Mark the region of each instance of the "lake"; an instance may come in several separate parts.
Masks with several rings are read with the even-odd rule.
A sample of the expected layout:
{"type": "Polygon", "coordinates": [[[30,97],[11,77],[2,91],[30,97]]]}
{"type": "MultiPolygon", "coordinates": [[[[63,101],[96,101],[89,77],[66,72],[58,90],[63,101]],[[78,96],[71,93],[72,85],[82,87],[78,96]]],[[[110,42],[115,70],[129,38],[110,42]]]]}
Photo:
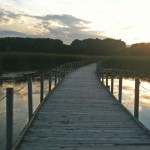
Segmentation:
{"type": "MultiPolygon", "coordinates": [[[[139,119],[144,125],[144,126],[150,130],[150,82],[149,82],[145,80],[140,80],[140,87],[139,92],[140,90],[139,99],[139,119]]],[[[131,78],[123,78],[122,89],[122,103],[133,115],[134,111],[134,97],[135,83],[135,79],[131,78]]],[[[117,99],[118,99],[118,87],[119,83],[118,79],[115,79],[114,82],[114,94],[117,99]]],[[[109,86],[110,84],[110,79],[109,81],[109,86]]]]}
{"type": "MultiPolygon", "coordinates": [[[[6,142],[5,140],[6,136],[5,131],[6,133],[6,98],[5,98],[1,101],[2,98],[5,97],[6,93],[6,88],[11,87],[15,88],[14,89],[14,104],[13,113],[14,113],[13,117],[13,121],[14,125],[13,124],[14,132],[13,130],[14,137],[13,141],[15,142],[15,141],[20,133],[27,123],[28,121],[28,94],[27,83],[23,78],[23,81],[22,82],[20,78],[21,76],[20,74],[16,76],[15,74],[12,74],[12,76],[10,75],[5,75],[11,79],[1,82],[0,87],[0,126],[1,124],[0,133],[0,149],[4,149],[5,147],[6,142]],[[16,77],[15,78],[15,79],[12,78],[16,77]],[[19,82],[18,80],[19,78],[19,82]]],[[[40,103],[40,83],[37,77],[36,79],[32,81],[33,95],[33,111],[35,111],[37,107],[40,103]]],[[[49,84],[48,83],[48,79],[44,80],[44,96],[46,96],[48,92],[48,88],[49,84]]],[[[52,80],[52,88],[54,88],[54,80],[52,80]]]]}
{"type": "MultiPolygon", "coordinates": [[[[13,87],[15,92],[14,93],[14,110],[13,108],[14,114],[14,119],[13,117],[14,125],[14,129],[13,134],[14,132],[14,137],[13,141],[15,141],[28,121],[28,107],[27,82],[25,81],[20,82],[22,81],[17,82],[11,78],[11,80],[6,80],[8,81],[1,82],[0,89],[0,99],[4,97],[6,94],[6,88],[9,87],[13,87]]],[[[140,89],[140,101],[139,116],[139,120],[144,124],[146,128],[150,129],[150,83],[147,81],[141,80],[140,89]]],[[[122,101],[123,105],[133,114],[134,104],[134,83],[135,85],[134,79],[130,78],[123,78],[123,82],[122,101]]],[[[6,98],[4,98],[0,103],[0,126],[1,124],[0,133],[0,149],[4,149],[6,141],[5,140],[6,134],[5,136],[6,128],[6,102],[6,98]]],[[[37,80],[33,80],[33,110],[35,111],[40,102],[40,82],[37,80]]],[[[118,98],[118,78],[114,79],[114,95],[118,98]]],[[[45,96],[48,92],[48,80],[44,80],[44,94],[45,96]]],[[[54,79],[52,83],[52,89],[54,86],[54,79]]],[[[110,85],[110,80],[108,81],[109,85],[110,85]]]]}

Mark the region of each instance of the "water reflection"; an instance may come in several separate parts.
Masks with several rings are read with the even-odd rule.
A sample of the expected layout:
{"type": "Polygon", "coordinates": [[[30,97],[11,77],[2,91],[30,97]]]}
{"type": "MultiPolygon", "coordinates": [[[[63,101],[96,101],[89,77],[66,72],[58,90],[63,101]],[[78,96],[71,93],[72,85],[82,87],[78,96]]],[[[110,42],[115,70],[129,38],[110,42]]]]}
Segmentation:
{"type": "MultiPolygon", "coordinates": [[[[0,87],[0,99],[6,95],[6,88],[11,87],[15,88],[14,89],[14,101],[13,114],[14,112],[13,119],[13,124],[14,122],[13,128],[14,140],[13,138],[14,142],[18,136],[21,132],[23,128],[24,128],[28,121],[28,95],[27,82],[18,82],[10,80],[6,82],[3,82],[0,87]]],[[[1,124],[0,133],[0,149],[4,149],[6,141],[5,142],[6,136],[6,98],[4,100],[0,101],[0,126],[1,124]]],[[[38,80],[34,80],[32,84],[33,90],[33,111],[35,111],[40,102],[40,83],[38,80]]],[[[48,88],[49,84],[48,85],[48,80],[45,80],[44,83],[44,95],[45,97],[48,92],[48,88]]],[[[52,83],[52,89],[54,86],[54,80],[52,83]]]]}
{"type": "MultiPolygon", "coordinates": [[[[13,108],[14,114],[14,141],[15,141],[17,137],[21,132],[24,127],[28,121],[28,115],[27,86],[27,82],[23,81],[24,82],[18,82],[10,80],[10,81],[5,82],[1,83],[0,90],[0,98],[6,95],[6,88],[9,87],[13,87],[15,92],[14,97],[14,110],[13,108]]],[[[139,111],[140,111],[139,115],[139,119],[149,130],[150,128],[150,90],[150,83],[146,81],[142,80],[141,79],[140,94],[140,106],[139,111]]],[[[134,79],[130,78],[123,78],[122,102],[122,103],[133,115],[134,107],[134,86],[135,82],[134,79]]],[[[4,100],[0,102],[0,126],[1,124],[0,133],[0,149],[1,149],[6,146],[5,145],[5,140],[6,134],[5,136],[6,128],[6,100],[5,98],[4,100]]],[[[33,110],[35,111],[40,102],[40,94],[39,96],[40,90],[40,83],[38,80],[34,80],[33,83],[33,110]]],[[[118,98],[118,78],[114,79],[114,95],[118,98]]],[[[48,80],[44,80],[44,97],[48,92],[48,80]]],[[[108,83],[110,86],[111,82],[109,79],[108,83]]],[[[52,87],[53,88],[54,86],[54,82],[53,80],[52,87]]]]}
{"type": "MultiPolygon", "coordinates": [[[[140,99],[139,106],[139,119],[145,126],[147,128],[150,130],[150,82],[143,80],[141,80],[140,87],[140,92],[139,101],[140,99]]],[[[133,115],[134,111],[134,98],[135,80],[131,78],[123,78],[123,84],[122,82],[123,87],[122,92],[122,103],[133,115]]],[[[115,79],[114,82],[114,94],[117,99],[118,99],[118,79],[115,79]]],[[[109,83],[110,85],[110,81],[109,79],[109,83]]]]}

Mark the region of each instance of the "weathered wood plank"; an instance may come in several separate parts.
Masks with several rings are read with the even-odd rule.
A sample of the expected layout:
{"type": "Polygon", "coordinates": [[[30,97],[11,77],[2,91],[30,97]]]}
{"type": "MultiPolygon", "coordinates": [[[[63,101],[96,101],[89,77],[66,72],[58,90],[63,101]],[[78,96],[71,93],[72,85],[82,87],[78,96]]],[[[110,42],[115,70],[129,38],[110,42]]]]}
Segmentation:
{"type": "Polygon", "coordinates": [[[122,107],[121,107],[98,81],[95,74],[95,64],[87,66],[83,67],[68,75],[64,80],[51,95],[47,99],[42,107],[39,111],[34,120],[20,144],[17,149],[22,150],[88,150],[150,150],[150,136],[146,134],[146,133],[122,107]]]}

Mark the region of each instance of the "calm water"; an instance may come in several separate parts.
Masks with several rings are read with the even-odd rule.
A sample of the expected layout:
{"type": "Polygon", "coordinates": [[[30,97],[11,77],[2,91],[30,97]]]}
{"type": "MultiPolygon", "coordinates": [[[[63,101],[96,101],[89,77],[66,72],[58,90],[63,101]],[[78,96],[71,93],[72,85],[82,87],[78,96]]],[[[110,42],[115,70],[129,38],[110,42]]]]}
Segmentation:
{"type": "MultiPolygon", "coordinates": [[[[141,80],[140,87],[140,91],[139,100],[140,98],[139,107],[139,119],[144,125],[144,126],[150,130],[150,82],[143,80],[141,80]]],[[[134,94],[135,84],[135,80],[131,78],[124,78],[123,81],[122,98],[122,103],[133,115],[134,109],[134,94]]],[[[115,82],[114,87],[114,94],[117,99],[118,99],[118,79],[115,79],[114,82],[115,82]]],[[[110,85],[110,80],[109,83],[110,85]]]]}
{"type": "MultiPolygon", "coordinates": [[[[4,96],[6,95],[6,88],[9,87],[13,87],[15,92],[14,97],[14,132],[14,141],[15,141],[17,137],[21,132],[24,127],[28,121],[28,110],[27,105],[28,107],[27,98],[27,82],[23,83],[16,84],[12,81],[8,82],[4,82],[0,87],[0,99],[4,96]]],[[[150,83],[146,81],[141,81],[140,92],[140,107],[139,111],[140,111],[139,115],[139,119],[149,130],[150,128],[150,83]]],[[[130,78],[126,79],[123,79],[123,99],[122,101],[124,105],[128,108],[131,113],[133,113],[134,99],[134,80],[130,78]]],[[[0,126],[1,124],[0,133],[0,149],[2,149],[5,147],[5,143],[6,121],[6,111],[5,107],[6,99],[4,99],[4,100],[0,102],[0,126]]],[[[33,81],[33,100],[34,112],[40,102],[40,97],[39,92],[40,94],[40,83],[37,81],[33,81]]],[[[118,79],[115,79],[114,92],[115,95],[118,99],[118,79]]],[[[48,82],[46,79],[44,82],[44,94],[45,96],[48,92],[48,82]]],[[[110,79],[109,81],[109,86],[110,84],[110,79]]]]}
{"type": "MultiPolygon", "coordinates": [[[[15,141],[17,137],[21,132],[23,128],[24,128],[28,121],[28,101],[27,88],[27,84],[26,82],[22,82],[18,84],[12,81],[8,81],[10,82],[3,82],[3,83],[0,87],[0,99],[6,95],[6,88],[11,87],[15,88],[14,89],[14,104],[13,113],[14,113],[13,117],[14,127],[13,125],[14,131],[13,130],[14,137],[13,141],[15,141]]],[[[6,133],[5,135],[6,129],[6,98],[0,102],[0,141],[0,149],[6,148],[5,147],[5,145],[6,141],[5,142],[6,133]]],[[[40,85],[39,81],[33,81],[33,111],[35,111],[40,102],[40,85]]],[[[44,83],[44,95],[45,97],[48,92],[48,80],[45,80],[44,83]]],[[[54,84],[55,83],[52,83],[52,89],[54,84]]]]}

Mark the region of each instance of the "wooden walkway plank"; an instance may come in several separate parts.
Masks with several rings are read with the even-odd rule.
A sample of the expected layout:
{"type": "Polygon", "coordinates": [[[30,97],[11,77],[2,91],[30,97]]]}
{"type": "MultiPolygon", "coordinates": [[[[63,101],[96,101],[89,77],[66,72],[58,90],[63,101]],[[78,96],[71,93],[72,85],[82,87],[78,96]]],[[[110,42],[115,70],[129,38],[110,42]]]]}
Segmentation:
{"type": "Polygon", "coordinates": [[[96,65],[92,64],[81,68],[75,71],[68,75],[52,94],[48,97],[44,104],[37,114],[33,122],[25,135],[22,140],[17,149],[20,150],[139,150],[150,150],[150,137],[134,120],[113,98],[110,94],[99,82],[95,75],[96,65]]]}

